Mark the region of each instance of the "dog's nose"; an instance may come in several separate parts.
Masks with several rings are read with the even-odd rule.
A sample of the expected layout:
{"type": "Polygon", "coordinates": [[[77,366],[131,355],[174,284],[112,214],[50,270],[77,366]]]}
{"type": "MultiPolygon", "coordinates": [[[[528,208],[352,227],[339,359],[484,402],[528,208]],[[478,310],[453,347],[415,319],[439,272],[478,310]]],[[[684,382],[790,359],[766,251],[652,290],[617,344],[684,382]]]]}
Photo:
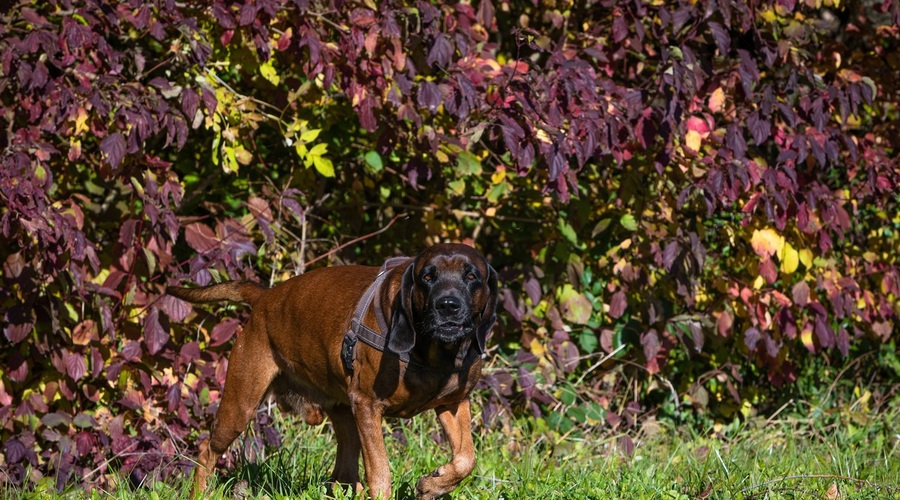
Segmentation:
{"type": "Polygon", "coordinates": [[[437,300],[435,307],[439,312],[445,315],[454,314],[460,310],[462,306],[462,302],[458,298],[451,296],[445,296],[437,300]]]}

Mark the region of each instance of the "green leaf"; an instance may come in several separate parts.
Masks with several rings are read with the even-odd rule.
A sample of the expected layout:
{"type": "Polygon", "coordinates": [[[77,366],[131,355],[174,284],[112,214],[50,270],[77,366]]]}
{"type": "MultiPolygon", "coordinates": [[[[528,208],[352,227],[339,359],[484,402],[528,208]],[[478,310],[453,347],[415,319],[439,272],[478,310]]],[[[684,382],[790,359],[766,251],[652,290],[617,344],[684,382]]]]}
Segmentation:
{"type": "Polygon", "coordinates": [[[482,167],[480,159],[473,154],[466,151],[461,151],[457,157],[457,164],[456,168],[458,174],[467,176],[470,175],[480,175],[482,172],[482,167]]]}
{"type": "Polygon", "coordinates": [[[591,301],[586,297],[573,288],[571,284],[565,284],[562,289],[559,296],[559,302],[562,309],[563,319],[570,323],[585,324],[589,321],[593,308],[591,301]]]}
{"type": "Polygon", "coordinates": [[[365,154],[365,160],[366,164],[372,172],[379,173],[383,168],[383,162],[381,156],[375,151],[370,151],[365,154]]]}
{"type": "Polygon", "coordinates": [[[465,194],[466,182],[462,179],[458,179],[448,183],[448,186],[454,194],[461,195],[465,194]]]}
{"type": "Polygon", "coordinates": [[[599,343],[596,334],[592,330],[588,329],[584,329],[579,336],[579,344],[583,352],[588,353],[594,353],[599,343]]]}
{"type": "Polygon", "coordinates": [[[487,197],[488,201],[492,204],[496,204],[502,196],[507,195],[510,191],[508,182],[504,181],[494,185],[488,192],[487,197]]]}
{"type": "Polygon", "coordinates": [[[631,214],[624,214],[620,219],[620,224],[627,230],[632,232],[637,230],[638,226],[634,216],[631,214]]]}
{"type": "Polygon", "coordinates": [[[592,231],[592,238],[594,238],[599,234],[605,231],[610,225],[612,221],[610,218],[604,218],[597,223],[594,227],[592,231]]]}
{"type": "Polygon", "coordinates": [[[578,237],[574,229],[568,222],[561,218],[560,218],[558,222],[559,228],[562,235],[574,246],[579,247],[578,237]]]}

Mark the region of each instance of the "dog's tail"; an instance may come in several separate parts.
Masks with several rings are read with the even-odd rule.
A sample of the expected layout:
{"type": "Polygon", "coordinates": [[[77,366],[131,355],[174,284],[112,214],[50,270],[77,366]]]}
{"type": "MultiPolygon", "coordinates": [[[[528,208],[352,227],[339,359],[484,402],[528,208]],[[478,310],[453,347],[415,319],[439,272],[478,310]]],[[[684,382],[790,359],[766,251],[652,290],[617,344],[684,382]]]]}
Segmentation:
{"type": "Polygon", "coordinates": [[[247,303],[252,305],[267,289],[256,283],[248,281],[229,281],[198,288],[190,288],[170,286],[165,290],[167,294],[192,303],[204,303],[224,301],[247,303]]]}

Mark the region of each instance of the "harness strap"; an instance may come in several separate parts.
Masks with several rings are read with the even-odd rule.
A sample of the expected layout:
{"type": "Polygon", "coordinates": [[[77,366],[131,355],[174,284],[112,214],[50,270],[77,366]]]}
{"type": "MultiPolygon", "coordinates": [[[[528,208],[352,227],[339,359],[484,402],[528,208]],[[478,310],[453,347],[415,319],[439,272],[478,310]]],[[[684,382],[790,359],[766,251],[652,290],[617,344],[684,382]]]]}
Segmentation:
{"type": "MultiPolygon", "coordinates": [[[[387,260],[381,267],[379,272],[374,281],[366,290],[357,305],[352,318],[350,327],[344,336],[341,357],[347,371],[353,373],[353,362],[356,356],[356,344],[358,339],[371,347],[382,352],[388,352],[398,357],[401,361],[410,365],[422,368],[431,368],[425,365],[411,360],[408,352],[400,353],[393,352],[387,348],[387,334],[389,327],[379,300],[374,300],[386,279],[388,271],[398,266],[402,261],[406,261],[407,257],[395,257],[387,260]],[[366,325],[364,320],[367,312],[374,301],[375,305],[374,312],[380,333],[375,331],[366,325]]],[[[461,346],[455,361],[457,365],[463,365],[470,352],[471,339],[467,339],[461,346]]],[[[462,370],[461,368],[450,371],[457,372],[462,370]]]]}

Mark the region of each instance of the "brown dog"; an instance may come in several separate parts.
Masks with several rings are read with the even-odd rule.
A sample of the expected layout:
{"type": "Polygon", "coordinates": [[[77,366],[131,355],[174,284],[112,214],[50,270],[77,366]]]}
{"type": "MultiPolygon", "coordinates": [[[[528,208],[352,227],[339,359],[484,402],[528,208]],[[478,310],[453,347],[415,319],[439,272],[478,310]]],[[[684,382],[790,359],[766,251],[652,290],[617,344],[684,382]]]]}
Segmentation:
{"type": "Polygon", "coordinates": [[[415,258],[393,259],[380,268],[349,265],[312,270],[268,290],[250,282],[228,282],[195,289],[169,287],[167,293],[190,302],[232,301],[249,303],[254,311],[238,337],[231,352],[223,397],[208,441],[201,443],[192,496],[205,490],[208,475],[232,441],[244,431],[264,396],[272,394],[282,409],[301,413],[308,423],[321,423],[323,412],[331,419],[337,438],[337,460],[331,479],[361,491],[358,455],[362,452],[366,481],[372,497],[390,498],[391,476],[382,430],[382,417],[409,417],[434,408],[451,448],[452,460],[417,482],[417,498],[432,499],[451,491],[473,470],[475,459],[468,395],[480,377],[486,336],[494,323],[497,300],[497,275],[482,255],[468,245],[442,244],[430,247],[415,258]]]}

